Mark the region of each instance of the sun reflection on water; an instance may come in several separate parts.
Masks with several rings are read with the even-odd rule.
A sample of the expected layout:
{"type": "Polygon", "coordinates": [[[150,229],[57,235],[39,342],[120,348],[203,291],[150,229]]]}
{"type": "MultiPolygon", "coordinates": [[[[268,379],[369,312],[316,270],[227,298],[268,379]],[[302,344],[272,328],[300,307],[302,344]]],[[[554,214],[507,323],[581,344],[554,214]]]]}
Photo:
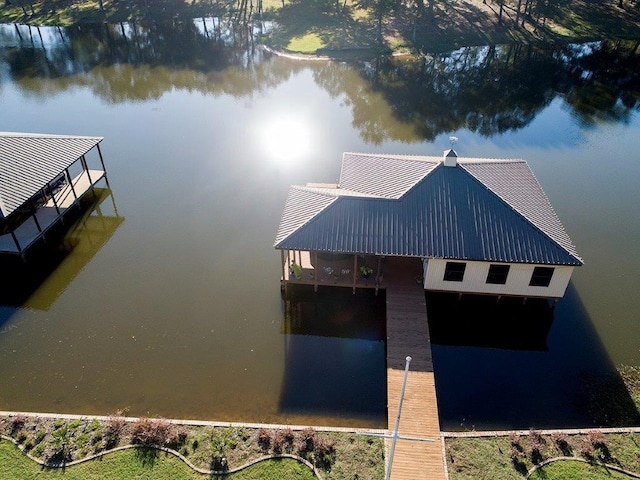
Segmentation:
{"type": "Polygon", "coordinates": [[[260,127],[260,139],[265,153],[271,160],[280,164],[286,165],[295,163],[307,156],[312,152],[314,142],[312,126],[307,120],[301,117],[289,116],[283,115],[270,120],[265,124],[260,127]]]}

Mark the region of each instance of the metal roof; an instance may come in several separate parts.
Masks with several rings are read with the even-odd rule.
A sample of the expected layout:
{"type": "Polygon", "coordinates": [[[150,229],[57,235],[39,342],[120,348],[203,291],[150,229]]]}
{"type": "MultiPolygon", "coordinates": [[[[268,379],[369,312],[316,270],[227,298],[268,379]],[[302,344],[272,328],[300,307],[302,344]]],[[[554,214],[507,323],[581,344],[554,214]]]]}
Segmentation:
{"type": "MultiPolygon", "coordinates": [[[[384,255],[431,257],[517,263],[581,265],[582,261],[526,162],[519,160],[458,159],[458,167],[446,167],[435,157],[426,157],[422,160],[411,157],[369,156],[369,166],[361,157],[357,157],[363,177],[373,176],[379,184],[372,188],[364,188],[367,196],[340,195],[336,198],[334,189],[316,189],[312,206],[307,206],[304,198],[289,197],[275,244],[275,248],[384,255]],[[398,172],[407,172],[411,180],[403,179],[393,198],[388,196],[396,187],[384,185],[383,168],[390,169],[389,183],[397,182],[398,172]],[[421,176],[415,174],[420,167],[425,173],[421,176]],[[405,187],[410,180],[413,186],[405,187]]],[[[346,177],[349,188],[357,187],[357,168],[353,168],[346,177]]]]}
{"type": "Polygon", "coordinates": [[[9,215],[36,194],[49,182],[53,180],[67,168],[99,143],[104,138],[95,137],[56,135],[0,132],[0,217],[9,215]]]}
{"type": "Polygon", "coordinates": [[[427,157],[367,154],[346,152],[343,156],[342,169],[340,179],[340,187],[346,189],[388,198],[399,198],[403,195],[440,163],[441,159],[437,157],[427,157]]]}

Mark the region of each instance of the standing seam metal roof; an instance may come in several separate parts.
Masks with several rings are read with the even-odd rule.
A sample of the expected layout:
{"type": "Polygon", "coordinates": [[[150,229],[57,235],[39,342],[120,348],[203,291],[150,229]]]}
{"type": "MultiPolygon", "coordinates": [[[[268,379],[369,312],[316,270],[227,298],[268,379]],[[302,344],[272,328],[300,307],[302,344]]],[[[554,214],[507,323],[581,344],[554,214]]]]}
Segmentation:
{"type": "MultiPolygon", "coordinates": [[[[315,194],[325,198],[322,208],[312,213],[305,202],[287,204],[275,244],[276,248],[384,255],[393,255],[524,263],[582,265],[580,259],[537,181],[524,161],[487,161],[475,159],[462,160],[457,167],[444,167],[441,162],[431,168],[398,198],[370,197],[374,191],[380,194],[392,192],[393,188],[377,187],[367,189],[369,197],[337,196],[329,188],[325,194],[320,189],[315,194]],[[296,222],[303,212],[308,213],[303,222],[296,222]]],[[[376,156],[369,159],[378,165],[367,168],[362,162],[363,178],[372,175],[377,178],[382,170],[376,156]]],[[[386,168],[408,160],[401,157],[381,157],[386,168]]],[[[356,181],[348,180],[348,187],[356,187],[356,181]]],[[[355,178],[356,169],[346,175],[355,178]]]]}
{"type": "Polygon", "coordinates": [[[49,182],[53,180],[67,168],[103,140],[103,137],[90,137],[0,132],[0,215],[5,217],[9,215],[36,194],[49,182]]]}

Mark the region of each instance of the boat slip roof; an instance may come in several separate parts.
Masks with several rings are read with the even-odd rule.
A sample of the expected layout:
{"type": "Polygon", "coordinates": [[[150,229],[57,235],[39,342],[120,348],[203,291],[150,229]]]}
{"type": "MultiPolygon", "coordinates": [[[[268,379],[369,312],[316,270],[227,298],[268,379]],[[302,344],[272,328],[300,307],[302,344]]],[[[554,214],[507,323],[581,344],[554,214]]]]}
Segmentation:
{"type": "Polygon", "coordinates": [[[441,157],[360,154],[344,153],[339,188],[291,186],[275,242],[275,248],[286,249],[398,256],[407,256],[501,262],[570,265],[582,265],[582,260],[525,160],[458,158],[456,167],[445,167],[441,157]]]}
{"type": "Polygon", "coordinates": [[[103,137],[96,137],[19,133],[0,132],[0,217],[6,217],[35,195],[50,182],[101,141],[103,137]]]}

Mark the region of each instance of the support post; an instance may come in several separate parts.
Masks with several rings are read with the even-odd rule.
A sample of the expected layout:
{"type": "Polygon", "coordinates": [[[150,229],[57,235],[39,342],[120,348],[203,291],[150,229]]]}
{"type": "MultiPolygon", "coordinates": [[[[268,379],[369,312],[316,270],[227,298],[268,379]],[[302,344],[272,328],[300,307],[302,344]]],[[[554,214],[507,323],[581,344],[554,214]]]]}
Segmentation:
{"type": "Polygon", "coordinates": [[[397,440],[399,435],[398,434],[400,420],[402,409],[403,401],[405,393],[408,374],[410,363],[412,359],[412,356],[407,356],[406,359],[402,389],[401,389],[397,413],[389,456],[389,460],[385,477],[385,480],[389,480],[390,478],[394,454],[397,440]]]}
{"type": "Polygon", "coordinates": [[[104,178],[108,188],[110,189],[111,188],[107,177],[106,167],[105,166],[102,153],[99,144],[96,144],[96,146],[102,168],[104,178]]]}
{"type": "Polygon", "coordinates": [[[380,256],[378,256],[377,261],[377,265],[375,281],[376,283],[376,294],[378,288],[381,276],[381,263],[382,257],[380,256]]]}
{"type": "Polygon", "coordinates": [[[318,262],[317,251],[313,251],[314,258],[313,262],[314,272],[314,292],[318,292],[318,262]]]}
{"type": "Polygon", "coordinates": [[[22,248],[14,231],[11,231],[11,235],[14,242],[16,246],[19,253],[22,254],[22,248]]]}
{"type": "Polygon", "coordinates": [[[354,295],[356,291],[357,273],[357,254],[354,254],[353,273],[353,293],[354,295]]]}
{"type": "Polygon", "coordinates": [[[36,225],[38,232],[42,235],[43,231],[39,221],[38,220],[36,215],[37,209],[33,202],[33,200],[30,200],[30,205],[32,209],[32,216],[36,225]]]}
{"type": "Polygon", "coordinates": [[[60,216],[61,214],[61,212],[56,199],[55,197],[55,193],[54,193],[52,188],[49,181],[48,183],[47,181],[47,187],[51,192],[51,199],[53,203],[56,210],[57,215],[60,216]]]}
{"type": "Polygon", "coordinates": [[[282,277],[282,281],[285,282],[286,282],[286,278],[285,263],[284,250],[280,250],[281,255],[281,259],[282,277]]]}
{"type": "Polygon", "coordinates": [[[93,182],[90,176],[90,174],[88,166],[85,155],[82,155],[81,160],[82,165],[84,170],[86,171],[88,179],[90,183],[92,190],[93,188],[93,182]]]}
{"type": "Polygon", "coordinates": [[[74,196],[74,200],[77,201],[78,199],[73,183],[73,179],[72,179],[68,169],[69,168],[65,169],[65,173],[69,182],[70,187],[72,192],[74,196]]]}

